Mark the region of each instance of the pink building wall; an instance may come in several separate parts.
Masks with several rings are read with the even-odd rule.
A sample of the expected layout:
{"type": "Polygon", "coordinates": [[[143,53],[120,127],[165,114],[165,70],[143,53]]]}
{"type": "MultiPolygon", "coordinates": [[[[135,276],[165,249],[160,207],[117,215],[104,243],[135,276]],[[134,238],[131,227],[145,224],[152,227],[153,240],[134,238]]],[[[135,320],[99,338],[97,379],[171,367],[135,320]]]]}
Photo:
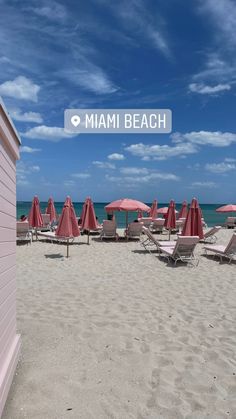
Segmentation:
{"type": "Polygon", "coordinates": [[[20,347],[20,337],[16,332],[16,161],[19,157],[19,152],[20,140],[14,127],[0,98],[0,417],[1,417],[8,393],[14,374],[18,359],[20,347]]]}

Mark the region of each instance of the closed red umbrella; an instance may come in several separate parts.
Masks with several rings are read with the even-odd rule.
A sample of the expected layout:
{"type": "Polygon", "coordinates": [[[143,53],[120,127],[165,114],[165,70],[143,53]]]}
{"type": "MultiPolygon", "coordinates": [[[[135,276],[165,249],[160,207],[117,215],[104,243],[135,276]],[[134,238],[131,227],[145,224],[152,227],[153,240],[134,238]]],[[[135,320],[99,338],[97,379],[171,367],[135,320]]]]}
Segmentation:
{"type": "Polygon", "coordinates": [[[169,237],[170,239],[171,231],[172,229],[176,229],[176,217],[175,208],[175,204],[174,200],[171,200],[169,205],[167,214],[165,220],[164,227],[169,230],[169,237]]]}
{"type": "Polygon", "coordinates": [[[67,258],[69,255],[69,239],[80,236],[80,229],[79,229],[75,213],[72,202],[69,196],[66,200],[65,202],[59,222],[57,229],[55,233],[56,236],[63,237],[67,239],[67,258]]]}
{"type": "Polygon", "coordinates": [[[182,206],[178,215],[178,219],[182,218],[186,218],[188,213],[188,206],[187,201],[183,201],[182,206]]]}
{"type": "Polygon", "coordinates": [[[204,237],[202,225],[202,213],[197,200],[196,198],[193,198],[190,208],[188,212],[186,220],[182,231],[182,235],[185,236],[197,236],[201,239],[204,237]]]}
{"type": "Polygon", "coordinates": [[[29,223],[30,227],[32,227],[36,229],[36,240],[37,238],[37,228],[39,228],[43,226],[43,221],[41,213],[39,200],[37,196],[36,195],[33,199],[31,209],[28,218],[29,223]]]}
{"type": "Polygon", "coordinates": [[[49,214],[50,216],[50,222],[53,222],[57,220],[57,216],[54,204],[53,198],[51,196],[48,201],[48,205],[46,210],[46,214],[49,214]]]}
{"type": "Polygon", "coordinates": [[[87,198],[83,206],[83,208],[81,218],[81,228],[88,231],[88,237],[87,244],[89,244],[89,236],[90,230],[95,230],[97,227],[97,222],[95,213],[94,208],[93,202],[92,202],[91,198],[87,198]]]}
{"type": "Polygon", "coordinates": [[[139,211],[150,212],[150,207],[143,203],[139,201],[131,199],[122,199],[115,201],[112,202],[106,206],[105,207],[105,208],[107,212],[118,211],[126,211],[126,228],[128,225],[128,211],[139,211]]]}
{"type": "Polygon", "coordinates": [[[151,209],[149,213],[149,217],[151,217],[153,219],[157,218],[157,200],[154,200],[152,204],[152,205],[151,209]]]}

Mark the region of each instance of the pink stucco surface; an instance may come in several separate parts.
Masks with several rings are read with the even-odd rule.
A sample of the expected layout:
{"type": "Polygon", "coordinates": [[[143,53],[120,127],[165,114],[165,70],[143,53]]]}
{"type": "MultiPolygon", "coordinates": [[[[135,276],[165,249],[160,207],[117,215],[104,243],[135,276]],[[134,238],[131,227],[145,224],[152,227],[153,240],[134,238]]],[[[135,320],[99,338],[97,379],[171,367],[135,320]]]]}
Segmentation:
{"type": "Polygon", "coordinates": [[[16,161],[19,156],[19,142],[14,128],[1,102],[0,103],[0,416],[1,416],[6,400],[9,389],[12,381],[18,358],[20,346],[20,338],[16,331],[16,161]]]}

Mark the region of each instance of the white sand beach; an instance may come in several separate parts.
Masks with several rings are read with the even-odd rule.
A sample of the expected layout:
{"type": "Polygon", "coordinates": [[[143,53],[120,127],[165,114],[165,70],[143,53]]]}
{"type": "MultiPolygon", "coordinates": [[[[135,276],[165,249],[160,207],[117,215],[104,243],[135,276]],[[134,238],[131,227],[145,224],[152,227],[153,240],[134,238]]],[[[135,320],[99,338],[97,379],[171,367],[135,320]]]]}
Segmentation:
{"type": "MultiPolygon", "coordinates": [[[[66,247],[41,241],[17,247],[17,274],[18,290],[17,303],[18,329],[22,336],[22,348],[20,360],[4,411],[3,419],[183,419],[220,419],[236,417],[236,290],[235,261],[231,265],[203,256],[203,245],[196,246],[201,261],[196,269],[181,265],[174,267],[159,259],[156,253],[150,254],[142,249],[138,241],[126,242],[100,242],[95,236],[91,240],[91,246],[86,245],[86,235],[70,248],[70,259],[65,259],[66,247]]],[[[219,234],[218,243],[227,244],[233,230],[222,230],[219,234]]]]}

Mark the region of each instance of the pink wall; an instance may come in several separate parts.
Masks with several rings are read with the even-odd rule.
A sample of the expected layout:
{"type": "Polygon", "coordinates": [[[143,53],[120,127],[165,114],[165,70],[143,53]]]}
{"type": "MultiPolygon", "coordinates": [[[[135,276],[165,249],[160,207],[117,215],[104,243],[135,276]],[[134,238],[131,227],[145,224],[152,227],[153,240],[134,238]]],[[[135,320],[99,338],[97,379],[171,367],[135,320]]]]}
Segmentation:
{"type": "Polygon", "coordinates": [[[19,157],[19,152],[20,140],[0,98],[0,418],[2,413],[10,386],[13,378],[19,354],[20,346],[20,336],[16,334],[16,161],[19,157]]]}

